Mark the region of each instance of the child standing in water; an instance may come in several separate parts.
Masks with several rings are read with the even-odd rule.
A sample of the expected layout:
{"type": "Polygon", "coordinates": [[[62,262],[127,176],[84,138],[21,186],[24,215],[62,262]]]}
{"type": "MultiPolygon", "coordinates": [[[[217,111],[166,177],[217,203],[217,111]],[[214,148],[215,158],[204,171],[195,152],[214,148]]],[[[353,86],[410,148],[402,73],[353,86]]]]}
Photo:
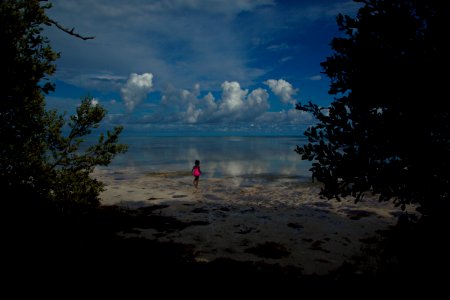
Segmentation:
{"type": "Polygon", "coordinates": [[[192,169],[192,174],[194,177],[193,184],[196,190],[195,190],[196,192],[198,188],[199,178],[201,174],[200,166],[200,162],[199,160],[195,160],[195,164],[192,169]]]}

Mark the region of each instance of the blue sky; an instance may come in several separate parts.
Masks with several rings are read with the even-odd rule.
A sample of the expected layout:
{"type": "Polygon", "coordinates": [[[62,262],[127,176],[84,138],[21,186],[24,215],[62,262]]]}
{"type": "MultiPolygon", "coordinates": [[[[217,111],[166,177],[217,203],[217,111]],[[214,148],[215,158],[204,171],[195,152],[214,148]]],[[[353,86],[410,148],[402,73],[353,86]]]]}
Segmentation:
{"type": "Polygon", "coordinates": [[[127,1],[111,0],[52,0],[53,6],[47,14],[67,28],[74,28],[78,34],[96,37],[86,41],[72,37],[53,27],[45,30],[54,50],[62,54],[56,63],[58,69],[51,79],[56,83],[56,91],[47,97],[48,107],[72,113],[84,95],[89,94],[109,112],[103,124],[122,125],[127,129],[140,129],[152,134],[175,132],[209,133],[214,132],[230,133],[283,134],[301,133],[313,120],[307,113],[295,110],[295,103],[311,101],[325,106],[334,99],[328,93],[329,79],[321,73],[321,64],[331,53],[330,43],[332,38],[340,34],[336,22],[337,13],[355,16],[359,5],[350,0],[285,1],[269,0],[131,0],[127,1]]]}

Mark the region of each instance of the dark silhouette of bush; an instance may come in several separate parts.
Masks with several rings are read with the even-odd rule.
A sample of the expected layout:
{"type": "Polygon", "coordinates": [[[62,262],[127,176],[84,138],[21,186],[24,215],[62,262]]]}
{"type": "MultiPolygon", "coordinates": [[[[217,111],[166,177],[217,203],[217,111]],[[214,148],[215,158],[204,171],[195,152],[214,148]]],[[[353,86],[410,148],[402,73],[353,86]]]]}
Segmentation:
{"type": "MultiPolygon", "coordinates": [[[[0,83],[0,187],[2,193],[2,204],[10,216],[27,212],[38,215],[43,212],[78,213],[93,209],[99,205],[99,194],[103,188],[103,184],[90,176],[96,165],[108,165],[115,156],[126,151],[127,145],[118,144],[118,137],[122,130],[120,126],[100,135],[97,142],[84,146],[84,137],[92,133],[92,129],[97,128],[107,112],[100,105],[94,105],[91,97],[85,96],[73,117],[67,118],[53,110],[45,110],[45,95],[54,90],[55,86],[48,79],[57,69],[54,63],[60,55],[52,50],[48,40],[42,33],[43,27],[57,25],[61,30],[65,29],[45,14],[51,4],[41,5],[42,1],[32,0],[7,0],[0,3],[0,46],[2,73],[0,83]]],[[[70,30],[68,34],[82,37],[70,30]]]]}
{"type": "Polygon", "coordinates": [[[353,195],[358,202],[367,191],[379,195],[380,200],[392,200],[403,209],[410,203],[417,203],[423,217],[448,213],[449,203],[449,117],[447,99],[450,64],[449,57],[450,49],[446,37],[450,22],[450,9],[447,1],[431,0],[358,0],[362,5],[355,18],[339,15],[336,20],[344,37],[335,37],[330,44],[335,53],[320,64],[331,81],[329,93],[336,97],[329,107],[321,107],[310,102],[306,105],[298,104],[297,109],[310,112],[317,118],[317,123],[305,131],[310,143],[295,149],[303,159],[314,161],[311,170],[314,177],[325,185],[320,193],[330,199],[353,195]]]}

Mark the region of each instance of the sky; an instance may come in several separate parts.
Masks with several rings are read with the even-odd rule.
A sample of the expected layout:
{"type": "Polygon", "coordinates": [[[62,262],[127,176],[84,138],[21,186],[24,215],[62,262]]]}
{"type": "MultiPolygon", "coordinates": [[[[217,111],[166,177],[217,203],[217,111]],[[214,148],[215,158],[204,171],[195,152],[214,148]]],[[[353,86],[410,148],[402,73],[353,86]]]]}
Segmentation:
{"type": "Polygon", "coordinates": [[[108,112],[103,122],[104,126],[121,125],[130,133],[132,129],[144,131],[150,135],[179,134],[211,134],[300,135],[314,120],[310,114],[295,109],[295,104],[309,101],[326,107],[334,98],[328,94],[330,80],[324,73],[320,63],[333,53],[330,44],[333,38],[340,35],[335,17],[340,13],[355,17],[360,4],[348,0],[164,0],[79,0],[75,1],[52,0],[53,7],[46,12],[53,20],[83,36],[93,36],[94,39],[82,40],[69,35],[53,26],[45,29],[51,45],[61,56],[56,62],[56,73],[50,78],[56,85],[56,91],[47,96],[47,106],[72,115],[82,98],[88,95],[93,97],[93,105],[101,104],[108,112]]]}

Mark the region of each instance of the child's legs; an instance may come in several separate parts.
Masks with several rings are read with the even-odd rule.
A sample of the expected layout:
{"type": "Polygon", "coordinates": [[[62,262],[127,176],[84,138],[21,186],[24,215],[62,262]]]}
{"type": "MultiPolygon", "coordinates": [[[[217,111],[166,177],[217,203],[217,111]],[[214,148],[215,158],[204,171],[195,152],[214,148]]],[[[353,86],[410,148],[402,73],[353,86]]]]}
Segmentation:
{"type": "Polygon", "coordinates": [[[198,187],[199,178],[197,175],[194,179],[193,183],[196,188],[198,187]]]}

